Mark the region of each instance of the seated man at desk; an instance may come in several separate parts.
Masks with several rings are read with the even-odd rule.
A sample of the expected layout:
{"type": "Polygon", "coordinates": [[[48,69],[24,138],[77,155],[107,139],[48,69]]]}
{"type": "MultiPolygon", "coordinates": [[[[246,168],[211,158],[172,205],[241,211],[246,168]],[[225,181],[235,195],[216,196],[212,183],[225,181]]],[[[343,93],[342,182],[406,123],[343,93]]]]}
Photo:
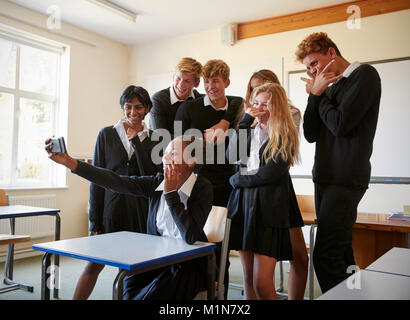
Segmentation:
{"type": "MultiPolygon", "coordinates": [[[[121,193],[146,197],[149,203],[147,226],[147,233],[150,234],[183,239],[189,244],[199,241],[208,241],[203,229],[212,206],[213,197],[212,186],[206,178],[193,174],[197,169],[195,154],[184,153],[186,146],[193,142],[194,136],[187,142],[181,135],[170,142],[163,155],[164,173],[159,173],[154,176],[121,176],[108,169],[95,167],[89,164],[74,159],[66,153],[51,153],[51,141],[47,138],[45,149],[52,160],[67,167],[74,173],[105,188],[121,193]]],[[[129,276],[124,279],[124,299],[192,299],[197,293],[205,288],[207,272],[203,258],[173,265],[141,274],[129,276]]],[[[192,153],[196,153],[194,148],[192,153]]]]}

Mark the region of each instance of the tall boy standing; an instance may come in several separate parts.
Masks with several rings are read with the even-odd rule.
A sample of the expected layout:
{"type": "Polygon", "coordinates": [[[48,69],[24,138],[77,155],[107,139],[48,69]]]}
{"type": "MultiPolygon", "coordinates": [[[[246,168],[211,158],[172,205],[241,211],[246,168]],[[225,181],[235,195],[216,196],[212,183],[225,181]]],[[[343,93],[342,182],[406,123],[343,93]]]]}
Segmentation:
{"type": "Polygon", "coordinates": [[[339,50],[326,33],[313,33],[304,39],[299,45],[296,53],[297,59],[305,65],[310,79],[302,78],[306,83],[306,90],[309,94],[308,103],[304,116],[304,135],[307,141],[316,144],[314,168],[312,172],[315,185],[315,202],[318,227],[313,257],[316,274],[323,293],[349,276],[348,267],[355,264],[352,246],[352,229],[357,217],[357,207],[368,186],[371,169],[370,160],[377,123],[381,92],[380,78],[377,72],[372,66],[356,62],[350,63],[342,57],[339,50]]]}

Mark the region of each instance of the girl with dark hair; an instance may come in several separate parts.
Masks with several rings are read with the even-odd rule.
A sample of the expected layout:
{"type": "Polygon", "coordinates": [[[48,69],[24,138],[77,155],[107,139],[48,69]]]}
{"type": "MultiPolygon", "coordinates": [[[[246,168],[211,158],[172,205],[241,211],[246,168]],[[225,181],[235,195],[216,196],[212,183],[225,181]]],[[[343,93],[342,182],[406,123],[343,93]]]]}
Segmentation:
{"type": "MultiPolygon", "coordinates": [[[[109,169],[120,175],[132,176],[151,175],[160,170],[150,160],[149,156],[154,145],[150,138],[151,134],[143,120],[145,116],[149,111],[152,105],[149,94],[144,88],[131,85],[126,88],[120,98],[120,103],[124,116],[114,125],[103,128],[98,135],[94,152],[93,165],[95,166],[109,169]],[[140,161],[142,152],[144,161],[140,161]]],[[[89,209],[90,231],[92,235],[120,231],[131,231],[145,233],[146,231],[148,209],[147,202],[145,198],[121,194],[103,188],[91,182],[90,186],[89,209]]],[[[81,275],[76,288],[73,299],[87,299],[93,290],[99,274],[105,266],[100,264],[89,262],[81,275]]]]}

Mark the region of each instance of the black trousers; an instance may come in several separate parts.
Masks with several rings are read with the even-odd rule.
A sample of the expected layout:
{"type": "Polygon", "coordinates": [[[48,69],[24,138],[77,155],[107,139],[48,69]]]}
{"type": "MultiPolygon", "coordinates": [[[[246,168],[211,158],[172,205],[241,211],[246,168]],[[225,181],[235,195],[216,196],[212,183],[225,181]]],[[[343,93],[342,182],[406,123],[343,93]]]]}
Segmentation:
{"type": "Polygon", "coordinates": [[[323,293],[327,291],[345,279],[351,274],[347,273],[348,267],[355,264],[352,246],[352,229],[357,217],[357,207],[366,190],[333,185],[323,185],[315,184],[315,203],[318,225],[313,256],[314,267],[319,284],[323,293]]]}

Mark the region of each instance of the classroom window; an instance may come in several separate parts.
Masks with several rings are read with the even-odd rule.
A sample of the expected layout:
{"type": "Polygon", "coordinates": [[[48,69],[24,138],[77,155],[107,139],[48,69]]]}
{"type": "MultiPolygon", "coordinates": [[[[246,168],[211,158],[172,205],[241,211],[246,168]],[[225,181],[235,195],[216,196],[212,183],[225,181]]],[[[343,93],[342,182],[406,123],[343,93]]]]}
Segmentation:
{"type": "Polygon", "coordinates": [[[44,140],[52,135],[66,135],[67,125],[67,101],[64,97],[68,96],[68,72],[64,72],[68,67],[68,51],[64,46],[55,44],[47,39],[35,40],[26,33],[21,33],[25,36],[19,36],[17,32],[9,33],[0,27],[0,169],[0,188],[7,189],[65,187],[66,171],[51,163],[44,149],[44,140]]]}

